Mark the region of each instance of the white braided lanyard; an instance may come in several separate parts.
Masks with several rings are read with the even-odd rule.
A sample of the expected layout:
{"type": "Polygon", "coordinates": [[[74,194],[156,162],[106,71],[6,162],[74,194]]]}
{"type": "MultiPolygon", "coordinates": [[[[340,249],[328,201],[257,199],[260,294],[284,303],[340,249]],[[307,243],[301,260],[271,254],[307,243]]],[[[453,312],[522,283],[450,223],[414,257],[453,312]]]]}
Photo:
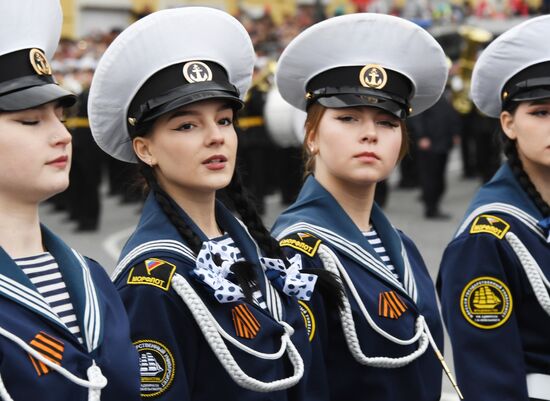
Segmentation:
{"type": "Polygon", "coordinates": [[[436,344],[432,337],[428,326],[423,316],[419,315],[416,320],[415,329],[415,335],[411,338],[407,340],[402,340],[391,335],[378,326],[370,316],[355,287],[347,272],[335,254],[328,246],[321,244],[318,251],[318,254],[326,270],[340,277],[347,286],[358,305],[365,318],[373,330],[392,342],[399,345],[409,345],[418,341],[418,348],[408,355],[401,357],[394,358],[388,357],[369,357],[364,354],[361,348],[357,334],[349,300],[347,296],[342,296],[343,307],[339,312],[344,335],[349,349],[352,355],[356,361],[364,365],[375,367],[388,368],[397,368],[405,366],[424,354],[429,344],[431,344],[435,351],[439,352],[436,344]]]}
{"type": "Polygon", "coordinates": [[[175,272],[172,282],[172,287],[188,307],[210,347],[231,378],[241,387],[258,392],[269,392],[281,390],[292,387],[302,378],[304,371],[304,363],[298,351],[289,337],[294,333],[293,328],[284,321],[278,322],[284,327],[284,333],[281,338],[281,348],[275,353],[269,354],[256,351],[242,344],[223,330],[202,300],[183,276],[175,272]],[[242,351],[261,359],[270,360],[280,359],[286,351],[294,369],[294,374],[289,377],[269,382],[264,382],[247,375],[240,367],[230,352],[225,342],[224,338],[242,351]]]}
{"type": "MultiPolygon", "coordinates": [[[[103,376],[101,371],[94,361],[87,371],[88,380],[82,379],[76,376],[66,369],[52,362],[46,358],[40,353],[31,347],[20,338],[12,333],[0,327],[0,335],[10,340],[18,345],[24,350],[40,361],[72,382],[83,387],[88,388],[88,401],[100,401],[101,391],[107,384],[107,379],[103,376]]],[[[13,401],[13,398],[9,394],[0,375],[0,398],[4,401],[13,401]]]]}
{"type": "Polygon", "coordinates": [[[505,235],[505,239],[510,245],[512,249],[517,256],[525,272],[536,297],[539,303],[546,313],[550,316],[550,297],[548,291],[550,288],[550,283],[544,274],[537,262],[527,248],[517,236],[509,230],[505,235]]]}

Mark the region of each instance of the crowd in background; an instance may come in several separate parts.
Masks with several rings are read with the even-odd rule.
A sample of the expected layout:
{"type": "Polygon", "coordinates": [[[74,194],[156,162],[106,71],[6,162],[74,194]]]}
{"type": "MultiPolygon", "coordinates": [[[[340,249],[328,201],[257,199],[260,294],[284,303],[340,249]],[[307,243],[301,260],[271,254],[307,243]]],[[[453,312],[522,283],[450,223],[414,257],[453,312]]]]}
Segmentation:
{"type": "MultiPolygon", "coordinates": [[[[54,198],[55,208],[68,211],[69,218],[77,223],[77,231],[92,231],[98,228],[101,205],[100,187],[102,178],[107,178],[108,194],[120,196],[123,203],[141,201],[141,191],[132,181],[122,180],[133,167],[125,163],[114,160],[99,150],[92,138],[86,123],[86,109],[87,93],[96,65],[108,46],[124,27],[116,27],[107,32],[95,32],[76,40],[62,38],[52,63],[58,81],[66,88],[79,95],[80,101],[67,122],[68,128],[72,131],[74,160],[80,160],[80,165],[73,164],[71,175],[71,187],[63,194],[54,198]]],[[[397,15],[412,20],[427,29],[439,26],[459,26],[471,17],[498,20],[504,20],[511,17],[545,13],[550,10],[550,0],[543,0],[538,9],[533,8],[527,0],[511,0],[506,4],[489,0],[479,0],[475,8],[455,1],[427,0],[405,1],[403,7],[397,7],[386,0],[355,0],[356,10],[397,15]]],[[[262,171],[250,166],[243,165],[245,183],[256,197],[258,210],[265,210],[264,197],[276,191],[281,191],[284,204],[292,202],[301,184],[300,148],[278,149],[264,130],[259,133],[256,129],[253,141],[250,134],[240,136],[240,152],[255,153],[248,163],[253,163],[254,157],[273,160],[268,166],[280,165],[284,174],[273,174],[273,168],[262,171]]],[[[252,39],[257,55],[256,70],[260,73],[268,69],[271,61],[276,61],[281,52],[298,33],[318,21],[329,17],[322,8],[313,5],[298,7],[295,15],[287,15],[279,25],[275,23],[267,6],[261,15],[243,10],[236,16],[246,28],[252,39]]],[[[490,142],[486,144],[469,144],[474,136],[462,140],[463,177],[469,178],[481,177],[483,181],[492,175],[498,166],[500,159],[477,172],[474,159],[478,154],[481,160],[486,161],[485,155],[495,153],[490,142]]],[[[434,177],[424,177],[429,180],[427,187],[422,181],[422,171],[417,169],[423,163],[414,159],[424,157],[423,148],[418,152],[417,142],[423,143],[421,136],[414,137],[415,127],[410,127],[409,131],[413,134],[411,146],[412,155],[404,160],[399,187],[404,188],[433,188],[434,177]]],[[[446,217],[433,202],[425,205],[425,216],[446,217]]],[[[377,201],[383,206],[387,197],[387,186],[381,184],[377,194],[377,201]]],[[[445,189],[444,183],[437,184],[436,196],[438,204],[445,189]]],[[[252,98],[259,102],[265,101],[266,88],[255,88],[262,93],[252,98]]],[[[461,133],[458,127],[455,132],[448,132],[448,137],[460,138],[461,133]]],[[[447,156],[455,141],[445,139],[447,156]]],[[[148,9],[134,15],[135,20],[149,14],[148,9]]],[[[343,14],[344,10],[336,7],[334,15],[343,14]]],[[[423,194],[423,199],[434,198],[433,194],[423,194]]],[[[247,155],[241,154],[240,158],[246,165],[247,155]]],[[[474,116],[476,128],[480,123],[478,116],[474,116]]],[[[486,123],[489,132],[493,126],[486,123]]],[[[264,107],[257,104],[251,108],[264,107]]],[[[428,171],[433,171],[433,167],[427,167],[428,171]]],[[[445,177],[437,177],[440,182],[445,177]]]]}

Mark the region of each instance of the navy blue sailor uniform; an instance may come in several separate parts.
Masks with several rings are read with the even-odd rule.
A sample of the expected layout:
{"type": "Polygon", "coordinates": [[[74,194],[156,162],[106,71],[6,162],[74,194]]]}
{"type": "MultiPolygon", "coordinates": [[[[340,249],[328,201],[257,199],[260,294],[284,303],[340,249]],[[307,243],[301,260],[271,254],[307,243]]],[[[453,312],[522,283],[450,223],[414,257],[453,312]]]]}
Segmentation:
{"type": "Polygon", "coordinates": [[[541,214],[514,177],[509,165],[505,163],[491,181],[482,187],[473,200],[462,224],[444,253],[437,284],[445,323],[452,341],[457,378],[467,400],[507,400],[550,399],[550,306],[549,299],[550,253],[548,219],[544,222],[541,214]]]}
{"type": "MultiPolygon", "coordinates": [[[[296,300],[274,290],[259,267],[259,255],[256,245],[240,222],[218,202],[216,209],[218,222],[228,234],[222,238],[223,243],[233,242],[243,258],[256,264],[261,294],[259,302],[249,303],[244,300],[218,303],[217,295],[193,273],[197,265],[197,257],[183,241],[151,194],[146,201],[140,222],[135,232],[124,247],[114,280],[126,307],[131,323],[131,336],[140,355],[142,397],[165,400],[212,400],[236,396],[240,400],[327,400],[322,354],[313,352],[315,342],[311,343],[302,312],[296,300]],[[271,391],[273,383],[299,381],[286,390],[271,391]],[[285,328],[287,324],[293,328],[289,343],[285,328]],[[300,379],[298,374],[301,369],[305,371],[300,379]],[[268,385],[255,385],[258,380],[268,385]],[[182,282],[187,287],[184,293],[182,282]]],[[[209,241],[180,208],[181,216],[204,241],[209,241]]]]}
{"type": "Polygon", "coordinates": [[[316,334],[322,341],[327,367],[331,400],[426,400],[439,400],[441,393],[441,368],[435,354],[428,349],[429,335],[440,348],[443,343],[443,334],[432,281],[421,257],[412,241],[390,224],[379,207],[374,204],[371,220],[393,264],[399,280],[386,267],[377,252],[329,192],[322,187],[313,176],[309,175],[296,201],[275,222],[273,233],[279,240],[283,250],[290,255],[297,253],[303,256],[305,267],[329,269],[328,264],[335,264],[337,272],[344,284],[349,309],[346,317],[316,294],[306,305],[316,320],[316,334]],[[428,330],[422,324],[427,322],[428,330]]]}
{"type": "Polygon", "coordinates": [[[0,375],[7,391],[13,400],[41,400],[45,401],[72,400],[88,400],[89,385],[102,391],[94,393],[104,401],[139,400],[139,379],[137,354],[130,341],[128,320],[122,303],[106,272],[98,263],[80,255],[47,229],[42,227],[43,242],[46,249],[55,259],[70,297],[79,324],[82,343],[68,328],[22,270],[0,247],[0,262],[2,266],[0,277],[0,375]],[[95,364],[107,380],[105,387],[87,371],[95,364]],[[78,379],[89,382],[84,385],[75,383],[78,379]],[[72,375],[70,379],[64,375],[72,375]]]}

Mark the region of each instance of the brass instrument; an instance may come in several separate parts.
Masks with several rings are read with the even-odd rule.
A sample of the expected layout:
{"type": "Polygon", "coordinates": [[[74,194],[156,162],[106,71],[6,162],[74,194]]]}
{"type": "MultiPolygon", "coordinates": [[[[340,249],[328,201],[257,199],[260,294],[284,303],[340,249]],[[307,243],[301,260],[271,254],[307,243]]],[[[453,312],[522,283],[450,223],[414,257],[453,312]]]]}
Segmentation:
{"type": "Polygon", "coordinates": [[[493,34],[486,30],[477,27],[469,26],[463,26],[458,30],[464,41],[458,65],[459,70],[458,75],[454,77],[451,83],[452,95],[452,104],[457,111],[462,114],[468,114],[472,109],[473,105],[469,96],[471,77],[480,47],[489,42],[493,39],[493,34]]]}
{"type": "Polygon", "coordinates": [[[252,82],[250,87],[256,87],[259,91],[267,93],[270,89],[273,83],[277,62],[271,59],[262,69],[254,74],[252,82]]]}

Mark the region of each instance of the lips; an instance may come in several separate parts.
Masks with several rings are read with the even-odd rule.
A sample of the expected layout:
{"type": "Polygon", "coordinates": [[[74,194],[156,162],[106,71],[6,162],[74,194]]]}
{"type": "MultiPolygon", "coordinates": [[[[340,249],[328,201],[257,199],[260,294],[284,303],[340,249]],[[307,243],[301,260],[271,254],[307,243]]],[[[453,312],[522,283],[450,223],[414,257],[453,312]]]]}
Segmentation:
{"type": "Polygon", "coordinates": [[[373,159],[380,160],[379,156],[376,153],[372,152],[363,152],[355,155],[354,154],[354,158],[363,159],[373,159]]]}
{"type": "Polygon", "coordinates": [[[68,161],[68,156],[61,156],[53,160],[46,163],[46,164],[51,165],[56,164],[60,164],[67,163],[68,161]]]}
{"type": "Polygon", "coordinates": [[[202,162],[202,164],[214,164],[223,163],[227,162],[227,158],[223,155],[214,155],[210,157],[202,162]]]}

